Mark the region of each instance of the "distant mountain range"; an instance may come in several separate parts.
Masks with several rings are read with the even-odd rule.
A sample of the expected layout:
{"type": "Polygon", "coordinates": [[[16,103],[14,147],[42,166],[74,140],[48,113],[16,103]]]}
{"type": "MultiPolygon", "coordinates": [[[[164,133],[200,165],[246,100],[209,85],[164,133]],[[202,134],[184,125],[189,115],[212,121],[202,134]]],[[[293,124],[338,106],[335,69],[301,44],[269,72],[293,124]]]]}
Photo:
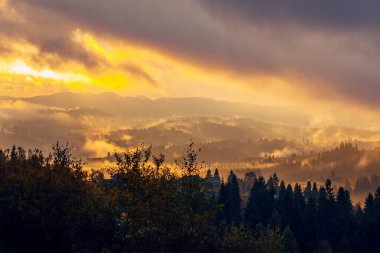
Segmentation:
{"type": "Polygon", "coordinates": [[[48,106],[70,109],[81,108],[96,109],[98,113],[103,112],[110,115],[120,116],[126,119],[137,120],[145,120],[166,118],[176,116],[186,117],[191,116],[218,117],[247,117],[262,121],[270,122],[280,124],[284,124],[300,126],[306,126],[309,121],[307,114],[298,108],[287,106],[267,106],[244,103],[234,103],[204,98],[193,97],[181,98],[163,98],[154,100],[143,97],[124,97],[112,93],[92,94],[57,93],[52,95],[42,96],[38,96],[30,98],[19,98],[26,102],[48,106]]]}
{"type": "Polygon", "coordinates": [[[264,106],[245,103],[234,103],[203,98],[164,98],[155,100],[142,97],[124,97],[109,93],[95,95],[89,94],[59,93],[51,95],[26,98],[0,97],[0,149],[9,148],[14,145],[32,149],[37,148],[48,153],[55,142],[67,143],[72,147],[73,155],[84,160],[88,168],[101,168],[114,160],[112,153],[116,151],[121,152],[142,145],[152,145],[153,153],[165,153],[166,161],[171,164],[182,155],[191,139],[202,149],[198,157],[200,161],[206,161],[207,166],[220,168],[221,175],[227,176],[232,168],[243,176],[247,169],[260,169],[264,176],[274,172],[291,182],[304,181],[311,179],[322,181],[329,177],[342,184],[347,179],[353,180],[362,176],[379,175],[380,131],[338,126],[310,127],[308,114],[297,108],[282,106],[264,106]],[[341,141],[351,145],[341,145],[341,141]]]}
{"type": "Polygon", "coordinates": [[[354,142],[361,148],[374,148],[380,145],[380,132],[336,126],[313,128],[308,127],[308,115],[301,110],[293,107],[265,106],[243,103],[234,103],[203,98],[165,98],[153,100],[143,97],[124,97],[109,93],[95,95],[90,94],[59,93],[51,95],[26,98],[0,98],[0,147],[8,147],[15,144],[33,148],[37,147],[48,150],[55,141],[68,142],[74,147],[76,155],[83,158],[94,157],[101,157],[115,149],[123,150],[143,144],[152,145],[163,152],[168,152],[172,158],[192,139],[204,147],[205,159],[230,162],[241,161],[267,153],[284,156],[288,154],[334,147],[342,141],[354,142]]]}

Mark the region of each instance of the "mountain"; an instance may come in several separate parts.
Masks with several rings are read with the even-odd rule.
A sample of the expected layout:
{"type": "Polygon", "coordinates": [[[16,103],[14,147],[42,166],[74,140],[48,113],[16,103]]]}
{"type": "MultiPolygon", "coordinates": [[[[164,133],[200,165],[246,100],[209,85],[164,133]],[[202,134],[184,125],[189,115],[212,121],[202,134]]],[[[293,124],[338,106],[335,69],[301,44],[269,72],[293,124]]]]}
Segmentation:
{"type": "Polygon", "coordinates": [[[249,117],[257,120],[275,123],[302,126],[308,125],[309,120],[307,114],[301,110],[294,107],[286,106],[267,106],[244,103],[235,103],[204,98],[193,97],[181,98],[163,98],[154,100],[143,97],[124,97],[111,93],[91,94],[58,93],[52,95],[32,97],[33,98],[22,98],[23,101],[31,103],[68,109],[77,108],[91,108],[99,110],[109,114],[122,117],[129,120],[140,120],[159,119],[177,116],[185,117],[190,116],[219,117],[249,117]]]}
{"type": "MultiPolygon", "coordinates": [[[[268,123],[248,118],[192,117],[173,117],[156,123],[146,127],[126,128],[120,128],[116,130],[111,130],[104,138],[107,142],[122,148],[136,147],[142,143],[148,144],[156,147],[160,146],[165,147],[177,147],[185,145],[191,139],[203,145],[214,146],[214,150],[218,150],[222,146],[228,146],[234,150],[234,154],[242,151],[245,144],[249,144],[249,148],[245,153],[249,152],[254,156],[259,156],[263,152],[268,152],[272,153],[276,151],[277,155],[290,155],[292,150],[297,153],[301,153],[305,151],[318,150],[334,147],[344,141],[353,142],[357,144],[362,148],[373,148],[380,144],[375,141],[376,137],[380,136],[380,132],[335,126],[316,128],[309,128],[275,124],[268,123]],[[261,144],[274,140],[275,140],[271,145],[267,146],[261,144]],[[215,146],[210,144],[215,142],[215,146]],[[257,143],[258,147],[254,147],[257,143]],[[274,143],[279,145],[272,145],[274,143]]],[[[235,155],[235,158],[243,159],[241,154],[235,155]]],[[[218,155],[217,158],[221,160],[226,157],[218,155]]]]}
{"type": "Polygon", "coordinates": [[[95,95],[91,94],[60,93],[51,95],[26,98],[0,98],[0,148],[8,148],[15,144],[27,148],[38,148],[49,153],[52,145],[57,142],[64,143],[68,142],[75,156],[84,160],[89,168],[98,168],[112,160],[111,152],[122,151],[142,145],[152,145],[154,153],[164,153],[168,162],[172,164],[180,157],[191,139],[202,149],[199,159],[219,168],[226,176],[231,169],[244,172],[248,168],[261,169],[263,174],[277,172],[290,181],[306,180],[310,178],[319,179],[334,174],[334,180],[341,182],[345,178],[354,178],[366,175],[377,175],[379,164],[380,131],[376,131],[338,126],[318,127],[313,128],[305,126],[308,122],[308,115],[297,108],[276,106],[263,106],[245,103],[234,103],[203,98],[163,98],[154,100],[143,97],[124,97],[109,93],[95,95]],[[348,148],[337,149],[341,142],[350,143],[352,152],[348,148]]]}
{"type": "MultiPolygon", "coordinates": [[[[336,126],[313,128],[305,127],[308,121],[307,115],[298,110],[291,107],[265,106],[243,103],[234,103],[203,98],[163,98],[154,100],[143,97],[124,97],[112,93],[92,94],[57,93],[57,94],[27,98],[4,98],[0,104],[0,145],[7,146],[17,144],[26,147],[44,147],[49,148],[51,144],[57,141],[67,142],[77,145],[76,149],[81,157],[89,155],[98,155],[97,149],[101,150],[134,147],[142,143],[163,147],[184,145],[191,139],[199,143],[211,143],[221,142],[237,151],[242,150],[239,143],[233,142],[257,141],[261,139],[277,140],[286,140],[290,146],[287,150],[305,150],[329,148],[343,141],[360,141],[360,146],[364,148],[376,148],[380,139],[380,132],[336,126]]],[[[255,150],[255,156],[268,150],[260,148],[252,148],[253,143],[249,143],[247,150],[255,150]]],[[[281,153],[284,148],[283,142],[276,149],[281,153]]]]}

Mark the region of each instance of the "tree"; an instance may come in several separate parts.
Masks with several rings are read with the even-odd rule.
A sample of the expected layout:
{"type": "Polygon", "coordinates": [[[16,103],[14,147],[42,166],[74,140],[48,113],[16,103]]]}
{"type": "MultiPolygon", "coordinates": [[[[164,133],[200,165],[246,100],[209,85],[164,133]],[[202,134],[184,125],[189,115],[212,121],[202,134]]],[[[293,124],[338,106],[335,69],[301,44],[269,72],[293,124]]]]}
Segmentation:
{"type": "MultiPolygon", "coordinates": [[[[285,218],[286,200],[285,198],[286,194],[286,190],[284,181],[281,181],[278,192],[278,196],[276,201],[275,204],[276,208],[279,212],[283,219],[285,218]]],[[[283,221],[282,221],[283,223],[285,222],[283,221]]]]}
{"type": "Polygon", "coordinates": [[[212,178],[211,170],[209,169],[207,170],[206,179],[209,180],[211,179],[209,178],[212,178]]]}
{"type": "Polygon", "coordinates": [[[350,243],[347,238],[350,238],[355,228],[355,223],[352,203],[350,197],[350,193],[342,187],[339,187],[337,195],[336,200],[336,213],[333,226],[334,226],[334,231],[333,236],[331,239],[336,242],[341,242],[339,243],[335,243],[334,247],[341,248],[348,248],[350,243]]]}
{"type": "Polygon", "coordinates": [[[323,238],[328,238],[328,234],[327,230],[332,222],[330,217],[330,212],[331,212],[326,190],[324,187],[320,187],[319,193],[318,206],[318,222],[320,225],[320,236],[323,238]]]}
{"type": "Polygon", "coordinates": [[[275,209],[274,209],[268,223],[269,227],[273,229],[281,229],[282,223],[282,221],[280,213],[275,209]]]}
{"type": "Polygon", "coordinates": [[[116,220],[118,225],[115,247],[117,247],[116,252],[154,252],[159,251],[170,252],[177,251],[182,252],[191,249],[198,251],[207,251],[210,247],[214,247],[216,243],[212,242],[214,235],[212,223],[212,205],[204,193],[203,183],[199,175],[200,166],[197,161],[197,153],[191,143],[184,156],[176,163],[183,173],[183,177],[178,177],[167,168],[161,160],[157,165],[155,156],[151,154],[151,148],[142,146],[136,149],[128,151],[122,154],[116,154],[117,165],[108,170],[112,177],[109,184],[105,187],[110,193],[109,197],[116,200],[116,210],[118,211],[116,220]]]}
{"type": "Polygon", "coordinates": [[[287,226],[284,231],[283,234],[283,238],[284,252],[287,253],[297,253],[298,251],[298,245],[296,240],[289,226],[287,226]]]}
{"type": "Polygon", "coordinates": [[[314,198],[310,198],[308,202],[306,203],[305,210],[303,218],[304,225],[301,231],[300,240],[299,240],[302,251],[303,252],[311,252],[315,249],[317,245],[317,241],[316,241],[319,234],[318,218],[317,207],[317,202],[314,198]]]}
{"type": "Polygon", "coordinates": [[[310,180],[309,182],[308,180],[307,185],[304,192],[305,200],[307,200],[308,201],[311,197],[312,199],[312,186],[310,180]]]}
{"type": "Polygon", "coordinates": [[[367,215],[372,215],[373,212],[374,214],[375,208],[374,196],[370,193],[369,193],[365,201],[365,205],[364,210],[367,215]]]}
{"type": "Polygon", "coordinates": [[[318,188],[316,182],[313,183],[312,194],[312,196],[316,201],[319,197],[319,193],[318,188]]]}
{"type": "Polygon", "coordinates": [[[379,186],[376,191],[375,194],[374,199],[374,203],[376,211],[377,214],[380,215],[380,186],[379,186]]]}
{"type": "Polygon", "coordinates": [[[217,207],[215,219],[215,224],[221,224],[223,221],[226,222],[227,213],[226,204],[228,200],[228,194],[226,186],[225,186],[224,182],[222,182],[220,188],[218,196],[217,205],[217,207]]]}
{"type": "Polygon", "coordinates": [[[373,194],[369,193],[363,210],[359,205],[353,207],[349,191],[340,186],[335,194],[330,179],[317,192],[315,183],[308,183],[304,192],[299,184],[285,186],[285,182],[280,182],[275,174],[266,181],[263,177],[254,178],[244,213],[244,223],[240,222],[241,202],[239,180],[231,170],[226,183],[222,182],[216,201],[210,202],[210,196],[205,194],[207,182],[198,175],[202,165],[197,163],[197,154],[192,143],[183,158],[177,164],[183,172],[182,177],[172,173],[165,164],[163,155],[153,156],[150,147],[143,146],[115,155],[115,164],[106,169],[88,172],[83,170],[81,161],[72,157],[69,146],[56,144],[46,158],[40,150],[27,151],[16,147],[4,151],[0,149],[0,252],[26,252],[31,250],[41,252],[224,252],[367,252],[380,252],[378,237],[380,233],[380,188],[373,194]]]}
{"type": "Polygon", "coordinates": [[[241,220],[241,202],[239,185],[238,180],[235,174],[231,171],[229,176],[227,182],[226,186],[228,199],[226,203],[226,219],[227,223],[234,225],[239,225],[241,220]]]}
{"type": "Polygon", "coordinates": [[[283,218],[284,222],[285,225],[290,223],[293,219],[294,199],[294,195],[292,186],[289,183],[286,188],[286,190],[282,200],[281,200],[284,204],[284,208],[281,213],[283,218]]]}
{"type": "Polygon", "coordinates": [[[273,197],[274,196],[278,193],[277,192],[279,186],[278,183],[279,185],[279,180],[275,172],[272,176],[270,176],[268,180],[266,186],[267,184],[267,189],[273,197]]]}
{"type": "Polygon", "coordinates": [[[334,190],[332,186],[332,183],[330,179],[327,179],[325,183],[327,198],[328,199],[330,203],[334,203],[335,199],[335,195],[334,190]]]}
{"type": "Polygon", "coordinates": [[[332,253],[331,249],[330,248],[329,242],[327,241],[321,241],[318,245],[317,253],[332,253]]]}
{"type": "Polygon", "coordinates": [[[64,252],[101,249],[106,247],[109,240],[113,234],[115,226],[111,218],[113,211],[105,199],[105,195],[93,184],[87,180],[87,173],[82,170],[82,163],[72,157],[69,146],[62,146],[57,143],[53,148],[53,153],[45,158],[40,150],[26,152],[21,148],[13,147],[9,154],[0,151],[0,200],[0,247],[3,252],[26,252],[32,250],[39,252],[64,252]]]}
{"type": "Polygon", "coordinates": [[[250,193],[245,211],[245,219],[248,227],[252,229],[258,224],[261,223],[264,225],[268,225],[268,221],[271,216],[274,206],[274,197],[271,192],[267,188],[267,186],[263,177],[259,177],[254,183],[250,193]]]}
{"type": "Polygon", "coordinates": [[[216,168],[214,172],[214,178],[218,179],[219,181],[220,179],[220,177],[218,169],[216,168]]]}

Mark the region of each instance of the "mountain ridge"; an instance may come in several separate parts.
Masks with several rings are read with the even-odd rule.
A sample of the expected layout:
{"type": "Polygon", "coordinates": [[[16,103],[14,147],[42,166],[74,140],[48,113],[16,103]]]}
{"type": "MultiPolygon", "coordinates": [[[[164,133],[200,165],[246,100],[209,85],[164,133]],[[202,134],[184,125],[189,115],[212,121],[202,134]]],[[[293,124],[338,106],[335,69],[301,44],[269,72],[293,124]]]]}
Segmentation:
{"type": "Polygon", "coordinates": [[[122,96],[113,93],[87,94],[65,92],[26,98],[15,98],[26,102],[69,109],[81,107],[97,109],[109,114],[119,115],[127,118],[140,120],[164,118],[176,116],[207,116],[228,117],[235,116],[248,117],[267,122],[301,126],[305,126],[309,123],[309,119],[306,113],[299,108],[288,106],[280,106],[262,105],[247,103],[240,103],[217,100],[209,98],[197,97],[188,97],[176,98],[168,97],[152,99],[142,96],[135,97],[131,96],[122,96]]]}

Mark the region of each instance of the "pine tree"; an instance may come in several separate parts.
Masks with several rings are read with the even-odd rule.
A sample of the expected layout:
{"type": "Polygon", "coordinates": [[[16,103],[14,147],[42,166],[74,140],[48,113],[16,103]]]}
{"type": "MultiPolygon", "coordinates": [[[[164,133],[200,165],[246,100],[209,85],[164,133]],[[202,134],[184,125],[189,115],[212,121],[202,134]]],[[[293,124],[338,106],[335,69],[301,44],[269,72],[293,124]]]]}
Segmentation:
{"type": "Polygon", "coordinates": [[[350,193],[342,187],[341,186],[338,190],[337,199],[336,197],[337,202],[337,206],[338,210],[346,215],[351,215],[353,212],[353,208],[350,196],[350,193]]]}
{"type": "Polygon", "coordinates": [[[332,253],[330,246],[328,241],[321,241],[318,245],[317,253],[332,253]]]}
{"type": "Polygon", "coordinates": [[[298,251],[298,246],[297,241],[292,232],[289,226],[287,226],[284,231],[283,234],[283,243],[284,249],[283,247],[284,253],[297,253],[298,251]]]}
{"type": "Polygon", "coordinates": [[[229,176],[227,182],[226,186],[228,199],[226,203],[226,219],[227,223],[234,225],[239,225],[241,220],[241,203],[240,190],[238,180],[236,175],[231,171],[229,176]]]}
{"type": "Polygon", "coordinates": [[[207,170],[206,179],[209,180],[212,178],[211,170],[209,169],[207,170]]]}
{"type": "MultiPolygon", "coordinates": [[[[276,208],[282,216],[283,216],[284,216],[285,210],[285,198],[286,190],[284,181],[281,181],[278,192],[278,196],[276,201],[275,204],[276,208]]],[[[283,218],[285,217],[281,217],[283,218]]],[[[284,222],[283,220],[282,222],[284,222]]]]}
{"type": "Polygon", "coordinates": [[[380,218],[380,187],[378,187],[375,193],[374,199],[374,203],[376,211],[376,212],[380,218]]]}
{"type": "Polygon", "coordinates": [[[349,243],[348,239],[354,231],[355,225],[352,203],[350,197],[350,193],[342,187],[340,187],[337,194],[336,199],[337,199],[336,204],[336,213],[333,226],[334,230],[332,241],[337,242],[342,242],[344,238],[347,242],[335,244],[335,247],[341,248],[345,248],[349,243]]]}
{"type": "Polygon", "coordinates": [[[293,201],[293,209],[290,215],[291,219],[291,223],[293,224],[293,229],[294,233],[298,236],[301,236],[302,232],[301,230],[303,226],[303,220],[302,220],[305,207],[305,200],[302,191],[301,186],[297,183],[294,188],[293,201]]]}
{"type": "Polygon", "coordinates": [[[281,215],[280,214],[277,209],[274,209],[270,218],[268,224],[270,227],[270,228],[275,229],[281,229],[282,223],[281,215]]]}
{"type": "Polygon", "coordinates": [[[365,214],[370,215],[373,213],[374,213],[375,209],[374,196],[373,197],[372,193],[369,193],[365,201],[365,206],[364,208],[365,214]]]}
{"type": "Polygon", "coordinates": [[[300,239],[300,245],[303,253],[304,252],[311,252],[315,249],[317,245],[317,241],[316,240],[319,233],[318,223],[317,208],[317,203],[315,199],[314,198],[310,198],[305,207],[305,213],[304,211],[303,221],[305,225],[302,228],[300,239]]]}
{"type": "Polygon", "coordinates": [[[312,196],[312,186],[310,180],[307,183],[307,185],[304,191],[304,196],[306,201],[308,201],[312,196]]]}
{"type": "Polygon", "coordinates": [[[319,193],[318,188],[316,182],[313,183],[312,192],[312,197],[316,200],[318,200],[319,196],[319,193]]]}
{"type": "Polygon", "coordinates": [[[334,203],[335,199],[335,194],[333,189],[331,180],[329,179],[327,179],[325,185],[326,189],[327,197],[330,203],[334,203]]]}
{"type": "Polygon", "coordinates": [[[345,237],[343,237],[340,241],[338,245],[338,247],[337,252],[346,253],[352,253],[354,252],[353,249],[351,242],[345,237]]]}
{"type": "Polygon", "coordinates": [[[380,214],[377,209],[377,194],[375,194],[375,198],[370,192],[365,201],[364,213],[361,220],[360,225],[360,247],[363,252],[380,252],[380,246],[378,242],[378,236],[380,232],[380,214]]]}
{"type": "Polygon", "coordinates": [[[245,212],[245,216],[248,226],[248,227],[252,228],[259,223],[265,226],[267,225],[270,217],[271,217],[274,207],[274,198],[273,193],[271,189],[266,183],[263,177],[259,177],[254,183],[252,188],[250,194],[245,212]],[[254,212],[257,212],[256,217],[252,217],[254,212]]]}
{"type": "Polygon", "coordinates": [[[265,190],[265,182],[262,181],[264,180],[261,176],[259,179],[255,179],[255,180],[251,189],[247,204],[245,210],[244,216],[246,224],[249,229],[254,229],[257,224],[261,223],[262,217],[261,219],[260,213],[258,207],[260,192],[264,190],[265,190]]]}
{"type": "Polygon", "coordinates": [[[226,209],[226,204],[228,200],[228,194],[227,189],[224,183],[222,181],[218,195],[217,204],[217,211],[215,217],[215,221],[214,219],[215,224],[219,225],[220,224],[224,221],[226,221],[227,210],[226,209]]]}
{"type": "Polygon", "coordinates": [[[321,186],[319,191],[318,208],[318,222],[320,226],[321,230],[320,231],[320,236],[323,238],[328,238],[327,229],[330,225],[331,224],[330,219],[330,209],[329,202],[325,188],[321,186]]]}
{"type": "Polygon", "coordinates": [[[214,178],[219,181],[221,180],[220,177],[218,169],[216,168],[214,172],[214,178]]]}
{"type": "Polygon", "coordinates": [[[284,224],[287,224],[292,221],[293,212],[294,202],[294,195],[292,186],[289,183],[286,188],[286,189],[283,201],[284,203],[284,209],[283,209],[281,214],[282,214],[284,222],[284,224]]]}
{"type": "Polygon", "coordinates": [[[267,188],[273,197],[274,196],[278,193],[277,192],[279,187],[279,180],[275,172],[272,176],[270,176],[267,182],[267,188]]]}

